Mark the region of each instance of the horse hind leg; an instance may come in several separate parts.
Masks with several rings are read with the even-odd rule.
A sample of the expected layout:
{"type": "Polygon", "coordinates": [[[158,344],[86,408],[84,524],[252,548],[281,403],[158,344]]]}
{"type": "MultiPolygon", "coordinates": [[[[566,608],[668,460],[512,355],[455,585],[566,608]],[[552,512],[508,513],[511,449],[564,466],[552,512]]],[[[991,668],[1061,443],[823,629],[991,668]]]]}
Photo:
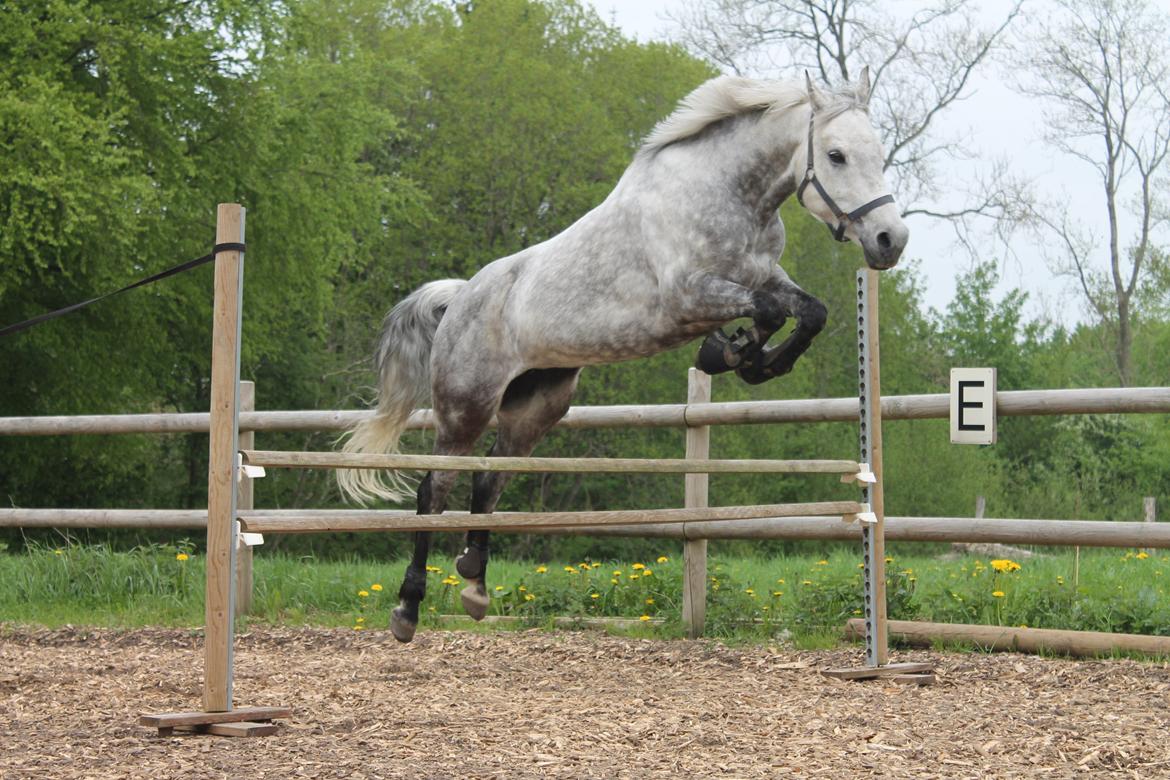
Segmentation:
{"type": "MultiPolygon", "coordinates": [[[[437,455],[466,455],[486,428],[495,410],[497,394],[485,395],[476,402],[464,398],[460,404],[444,403],[436,393],[436,440],[433,452],[437,455]],[[457,409],[456,413],[448,413],[452,409],[457,409]]],[[[399,591],[399,605],[391,612],[390,627],[396,639],[403,643],[412,641],[419,619],[419,608],[426,591],[426,568],[432,532],[415,532],[414,537],[414,550],[399,591]]],[[[417,497],[417,514],[440,514],[445,510],[448,497],[458,476],[458,471],[432,471],[427,474],[420,484],[417,497]]]]}
{"type": "MultiPolygon", "coordinates": [[[[506,391],[498,413],[499,429],[489,456],[525,457],[531,454],[536,445],[567,412],[580,369],[535,369],[524,373],[511,382],[506,391]]],[[[469,583],[460,594],[464,609],[474,620],[481,620],[486,614],[490,601],[486,587],[486,571],[489,554],[490,531],[484,529],[468,531],[464,549],[456,561],[456,570],[469,583]]],[[[471,507],[472,514],[489,514],[494,511],[505,486],[513,475],[503,472],[480,472],[473,476],[471,507]]]]}

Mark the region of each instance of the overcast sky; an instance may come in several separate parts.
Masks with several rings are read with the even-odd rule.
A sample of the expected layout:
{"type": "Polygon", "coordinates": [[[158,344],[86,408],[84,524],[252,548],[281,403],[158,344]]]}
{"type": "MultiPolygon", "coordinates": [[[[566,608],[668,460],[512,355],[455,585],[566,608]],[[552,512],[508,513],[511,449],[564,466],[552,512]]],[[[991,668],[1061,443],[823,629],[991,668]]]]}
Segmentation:
{"type": "MultiPolygon", "coordinates": [[[[1038,193],[1047,199],[1069,204],[1076,217],[1102,237],[1106,231],[1100,186],[1092,170],[1085,164],[1056,154],[1042,142],[1043,116],[1037,102],[1020,96],[1003,83],[1004,74],[993,66],[987,67],[972,81],[969,98],[951,108],[938,130],[947,136],[958,135],[969,138],[968,152],[974,159],[969,165],[985,165],[995,157],[1007,158],[1014,172],[1032,181],[1038,193]]],[[[1016,286],[1030,294],[1029,315],[1037,316],[1043,313],[1068,326],[1085,317],[1084,306],[1070,278],[1054,276],[1044,259],[1043,248],[1030,237],[1019,237],[1012,245],[1014,257],[1005,260],[1001,248],[988,244],[987,257],[999,260],[1003,279],[1000,292],[1016,286]]],[[[919,260],[926,285],[926,303],[942,311],[953,296],[956,275],[970,268],[971,259],[968,253],[955,245],[952,228],[920,216],[909,220],[912,236],[905,258],[919,260]]],[[[680,0],[590,0],[603,17],[640,41],[667,38],[670,27],[663,14],[680,6],[680,0]]],[[[984,0],[989,24],[1004,17],[1009,0],[984,0]]],[[[961,181],[972,169],[955,163],[944,178],[961,181]]],[[[1099,255],[1103,269],[1105,255],[1099,255]]]]}

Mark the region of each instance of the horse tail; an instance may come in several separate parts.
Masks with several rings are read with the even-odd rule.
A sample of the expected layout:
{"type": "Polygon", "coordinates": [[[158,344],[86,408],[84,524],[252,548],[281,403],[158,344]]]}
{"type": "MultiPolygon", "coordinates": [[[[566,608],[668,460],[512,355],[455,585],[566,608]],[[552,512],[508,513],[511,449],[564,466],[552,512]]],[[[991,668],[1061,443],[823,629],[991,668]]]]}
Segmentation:
{"type": "MultiPolygon", "coordinates": [[[[384,320],[375,359],[379,380],[376,414],[359,422],[347,435],[341,451],[348,453],[374,453],[395,452],[411,411],[429,401],[431,384],[430,359],[434,336],[448,305],[466,284],[465,280],[447,279],[425,284],[394,306],[384,320]]],[[[337,472],[338,483],[344,495],[354,501],[364,504],[376,499],[399,503],[413,497],[415,481],[398,471],[385,472],[371,469],[344,469],[337,472]]]]}

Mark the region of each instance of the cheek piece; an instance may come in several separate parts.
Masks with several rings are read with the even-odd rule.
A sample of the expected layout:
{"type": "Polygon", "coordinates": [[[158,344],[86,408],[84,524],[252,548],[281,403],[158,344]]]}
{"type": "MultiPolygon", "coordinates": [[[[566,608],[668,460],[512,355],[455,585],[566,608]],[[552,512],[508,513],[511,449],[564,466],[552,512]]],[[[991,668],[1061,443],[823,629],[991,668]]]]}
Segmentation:
{"type": "Polygon", "coordinates": [[[849,225],[855,222],[872,210],[886,204],[895,203],[892,194],[884,195],[870,201],[847,213],[839,207],[817,178],[814,169],[814,145],[813,134],[815,113],[810,113],[807,149],[807,165],[804,177],[798,188],[796,195],[799,203],[804,206],[803,194],[808,185],[812,184],[823,201],[829,207],[837,221],[837,226],[825,222],[833,237],[840,242],[848,241],[844,234],[849,225]]]}

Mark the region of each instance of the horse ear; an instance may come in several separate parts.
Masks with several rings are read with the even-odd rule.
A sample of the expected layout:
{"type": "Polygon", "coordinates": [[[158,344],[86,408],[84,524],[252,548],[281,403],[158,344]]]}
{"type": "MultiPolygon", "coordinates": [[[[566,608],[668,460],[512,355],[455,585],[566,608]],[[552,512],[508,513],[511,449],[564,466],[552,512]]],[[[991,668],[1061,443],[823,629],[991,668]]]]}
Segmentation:
{"type": "Polygon", "coordinates": [[[871,82],[869,69],[868,65],[863,67],[856,85],[855,86],[855,92],[858,103],[863,106],[868,106],[871,94],[871,82]]]}
{"type": "Polygon", "coordinates": [[[808,71],[805,71],[807,92],[810,104],[815,112],[823,109],[827,102],[826,98],[822,92],[815,86],[808,71]]]}

